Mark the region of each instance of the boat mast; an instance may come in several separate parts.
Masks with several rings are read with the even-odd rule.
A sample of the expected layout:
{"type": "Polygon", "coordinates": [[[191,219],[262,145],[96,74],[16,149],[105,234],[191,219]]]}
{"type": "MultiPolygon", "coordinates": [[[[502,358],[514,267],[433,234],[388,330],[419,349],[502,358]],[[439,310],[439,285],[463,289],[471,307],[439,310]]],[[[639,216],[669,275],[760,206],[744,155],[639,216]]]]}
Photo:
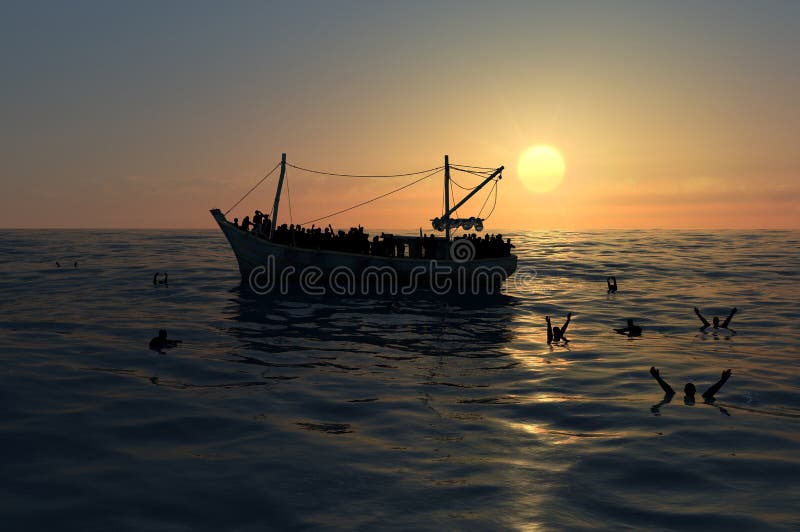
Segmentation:
{"type": "Polygon", "coordinates": [[[280,198],[285,175],[286,163],[286,154],[283,152],[281,162],[281,168],[280,175],[278,183],[272,212],[272,226],[273,230],[278,228],[277,221],[280,198]]]}
{"type": "Polygon", "coordinates": [[[449,155],[444,155],[444,184],[445,206],[445,213],[443,218],[445,223],[446,241],[450,242],[449,208],[450,192],[450,178],[449,155]]]}

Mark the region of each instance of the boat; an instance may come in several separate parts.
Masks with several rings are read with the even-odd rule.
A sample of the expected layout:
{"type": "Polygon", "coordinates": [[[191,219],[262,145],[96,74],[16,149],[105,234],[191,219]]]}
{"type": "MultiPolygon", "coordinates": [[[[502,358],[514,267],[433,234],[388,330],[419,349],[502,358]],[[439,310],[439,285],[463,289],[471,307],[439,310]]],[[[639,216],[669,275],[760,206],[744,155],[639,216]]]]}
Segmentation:
{"type": "MultiPolygon", "coordinates": [[[[433,230],[445,234],[438,236],[408,235],[381,234],[370,239],[368,233],[357,234],[359,246],[330,245],[342,236],[343,232],[336,233],[330,225],[322,232],[321,228],[313,228],[315,237],[309,241],[307,225],[278,225],[281,194],[288,166],[305,169],[288,163],[284,153],[279,164],[280,172],[271,214],[263,218],[268,221],[269,230],[250,230],[228,220],[221,210],[216,208],[210,211],[232,248],[243,280],[257,293],[267,293],[299,286],[306,292],[320,294],[330,292],[342,295],[369,292],[411,293],[419,288],[439,292],[481,293],[500,289],[502,284],[517,269],[517,256],[511,253],[511,241],[476,237],[474,232],[468,236],[452,237],[455,229],[482,231],[484,219],[479,217],[457,218],[452,215],[490,182],[496,184],[502,177],[503,166],[476,171],[465,170],[484,178],[482,182],[471,189],[461,200],[450,206],[451,182],[449,157],[445,156],[444,166],[433,170],[444,171],[444,213],[430,221],[433,230]]],[[[337,174],[308,170],[317,173],[337,174]]]]}

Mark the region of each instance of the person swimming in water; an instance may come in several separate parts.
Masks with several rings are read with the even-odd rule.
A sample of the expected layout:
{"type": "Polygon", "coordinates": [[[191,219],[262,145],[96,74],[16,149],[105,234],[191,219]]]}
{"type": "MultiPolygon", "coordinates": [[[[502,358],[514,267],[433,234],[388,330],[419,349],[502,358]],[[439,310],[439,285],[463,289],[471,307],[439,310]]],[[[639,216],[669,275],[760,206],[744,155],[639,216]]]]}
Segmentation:
{"type": "MultiPolygon", "coordinates": [[[[712,403],[715,395],[729,379],[731,375],[731,369],[722,371],[720,380],[703,393],[702,396],[707,403],[712,403]]],[[[669,402],[675,393],[672,387],[666,381],[661,378],[659,369],[651,366],[650,373],[660,386],[665,393],[665,402],[669,402]]],[[[684,402],[687,404],[694,404],[695,400],[696,388],[694,384],[690,382],[684,386],[684,402]]]]}
{"type": "Polygon", "coordinates": [[[567,318],[564,324],[561,328],[555,327],[551,327],[551,321],[550,316],[546,316],[545,318],[547,325],[547,343],[550,344],[561,341],[568,342],[570,341],[565,337],[565,333],[570,322],[571,318],[571,312],[567,314],[567,318]]]}
{"type": "MultiPolygon", "coordinates": [[[[718,317],[713,317],[713,329],[725,328],[727,329],[734,315],[738,310],[737,308],[733,308],[728,316],[721,325],[718,317]]],[[[703,324],[700,330],[704,330],[712,325],[702,315],[697,307],[694,307],[694,311],[703,324]]]]}
{"type": "Polygon", "coordinates": [[[616,293],[618,288],[617,285],[617,281],[615,276],[607,277],[608,293],[616,293]]]}
{"type": "Polygon", "coordinates": [[[633,319],[627,319],[627,327],[623,328],[614,329],[617,333],[629,336],[629,337],[640,336],[642,332],[642,328],[638,325],[634,325],[633,319]]]}
{"type": "Polygon", "coordinates": [[[176,340],[168,339],[166,330],[162,329],[158,332],[158,336],[151,339],[149,343],[149,348],[163,354],[165,349],[172,348],[183,342],[180,340],[176,340]]]}

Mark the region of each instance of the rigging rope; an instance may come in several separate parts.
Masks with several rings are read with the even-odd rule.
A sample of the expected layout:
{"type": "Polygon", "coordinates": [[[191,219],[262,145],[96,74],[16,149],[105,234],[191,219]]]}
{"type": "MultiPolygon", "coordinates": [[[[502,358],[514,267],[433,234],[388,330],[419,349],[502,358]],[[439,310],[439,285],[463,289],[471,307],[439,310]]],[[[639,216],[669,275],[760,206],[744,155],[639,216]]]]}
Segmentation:
{"type": "MultiPolygon", "coordinates": [[[[498,182],[495,178],[492,190],[487,195],[476,217],[479,219],[490,197],[494,192],[494,203],[491,211],[484,220],[489,218],[493,212],[496,205],[497,195],[497,188],[498,182]]],[[[496,169],[489,170],[487,167],[470,167],[473,168],[486,168],[488,169],[482,172],[478,171],[468,170],[451,165],[450,168],[453,169],[485,178],[496,169]]],[[[464,187],[451,178],[449,182],[464,190],[471,190],[475,187],[464,187]]],[[[457,217],[459,213],[455,212],[454,213],[457,217]]],[[[452,187],[451,189],[451,199],[452,197],[452,187]]],[[[455,203],[454,197],[453,202],[455,203]]]]}
{"type": "Polygon", "coordinates": [[[451,166],[451,168],[461,172],[467,173],[482,177],[485,177],[492,173],[492,172],[497,169],[491,170],[479,171],[469,170],[461,168],[451,166]]]}
{"type": "Polygon", "coordinates": [[[475,187],[465,187],[459,184],[459,183],[452,179],[452,177],[451,176],[450,182],[460,188],[464,190],[471,190],[475,187]]]}
{"type": "MultiPolygon", "coordinates": [[[[497,168],[487,167],[477,166],[461,164],[457,164],[454,166],[459,166],[459,167],[475,169],[482,170],[493,171],[497,168]]],[[[453,166],[452,164],[451,167],[453,166]]]]}
{"type": "Polygon", "coordinates": [[[288,171],[285,176],[285,180],[287,189],[287,197],[289,206],[290,220],[290,224],[293,224],[292,206],[290,190],[288,175],[288,171]]]}
{"type": "MultiPolygon", "coordinates": [[[[494,211],[496,206],[497,198],[497,187],[498,181],[495,181],[493,189],[494,191],[494,196],[493,205],[491,210],[488,215],[484,218],[484,220],[488,220],[490,218],[494,211]]],[[[488,194],[486,200],[488,201],[488,194]]],[[[482,206],[481,211],[484,210],[482,206]]],[[[487,202],[484,202],[484,206],[485,204],[487,202]]],[[[480,212],[479,215],[480,217],[480,212]]]]}
{"type": "MultiPolygon", "coordinates": [[[[468,170],[463,169],[456,166],[452,166],[449,168],[462,172],[467,173],[483,178],[485,178],[496,169],[489,171],[480,172],[468,170]]],[[[451,177],[450,181],[458,187],[464,190],[471,190],[475,187],[466,187],[457,182],[451,177]]]]}
{"type": "MultiPolygon", "coordinates": [[[[453,190],[451,186],[450,189],[450,193],[452,205],[456,205],[456,203],[453,190]]],[[[457,218],[459,217],[458,212],[457,210],[454,210],[453,213],[456,217],[457,218]]]]}
{"type": "Polygon", "coordinates": [[[224,213],[225,216],[239,204],[251,193],[260,185],[280,166],[280,162],[268,173],[254,186],[241,198],[230,208],[224,213]]]}
{"type": "Polygon", "coordinates": [[[414,185],[432,176],[441,171],[442,167],[437,167],[434,171],[403,186],[355,205],[332,213],[324,216],[303,222],[299,225],[305,225],[335,216],[354,209],[390,195],[397,192],[414,185]]]}
{"type": "Polygon", "coordinates": [[[441,216],[444,216],[445,210],[446,201],[446,197],[443,193],[442,198],[442,205],[441,216]]]}
{"type": "Polygon", "coordinates": [[[413,172],[395,174],[375,175],[362,175],[339,173],[328,172],[308,169],[288,163],[287,166],[303,171],[316,174],[341,177],[364,178],[389,178],[419,175],[429,172],[439,170],[444,166],[413,172]]]}
{"type": "Polygon", "coordinates": [[[489,198],[492,194],[497,185],[497,181],[495,181],[492,188],[487,195],[478,213],[477,217],[480,217],[481,213],[482,213],[489,198]]]}

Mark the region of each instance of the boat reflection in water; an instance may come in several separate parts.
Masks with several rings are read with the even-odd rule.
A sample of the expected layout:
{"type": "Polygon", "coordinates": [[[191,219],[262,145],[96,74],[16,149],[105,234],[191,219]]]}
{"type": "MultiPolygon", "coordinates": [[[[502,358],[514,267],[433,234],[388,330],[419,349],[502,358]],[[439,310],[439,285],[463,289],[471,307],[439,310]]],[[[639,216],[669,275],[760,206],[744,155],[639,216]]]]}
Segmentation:
{"type": "MultiPolygon", "coordinates": [[[[238,305],[231,309],[234,314],[230,335],[244,342],[242,348],[276,355],[293,351],[305,358],[309,349],[319,345],[329,356],[337,351],[351,354],[355,346],[366,355],[384,357],[394,351],[396,355],[412,354],[415,358],[425,356],[448,356],[484,358],[507,356],[499,349],[512,339],[510,328],[518,301],[515,297],[497,293],[478,296],[464,295],[441,295],[421,290],[410,296],[377,295],[343,298],[335,295],[317,296],[294,291],[289,294],[261,294],[250,289],[245,280],[236,291],[238,305]],[[330,344],[340,344],[338,350],[330,344]]],[[[348,365],[352,364],[352,358],[348,358],[348,365]]]]}

